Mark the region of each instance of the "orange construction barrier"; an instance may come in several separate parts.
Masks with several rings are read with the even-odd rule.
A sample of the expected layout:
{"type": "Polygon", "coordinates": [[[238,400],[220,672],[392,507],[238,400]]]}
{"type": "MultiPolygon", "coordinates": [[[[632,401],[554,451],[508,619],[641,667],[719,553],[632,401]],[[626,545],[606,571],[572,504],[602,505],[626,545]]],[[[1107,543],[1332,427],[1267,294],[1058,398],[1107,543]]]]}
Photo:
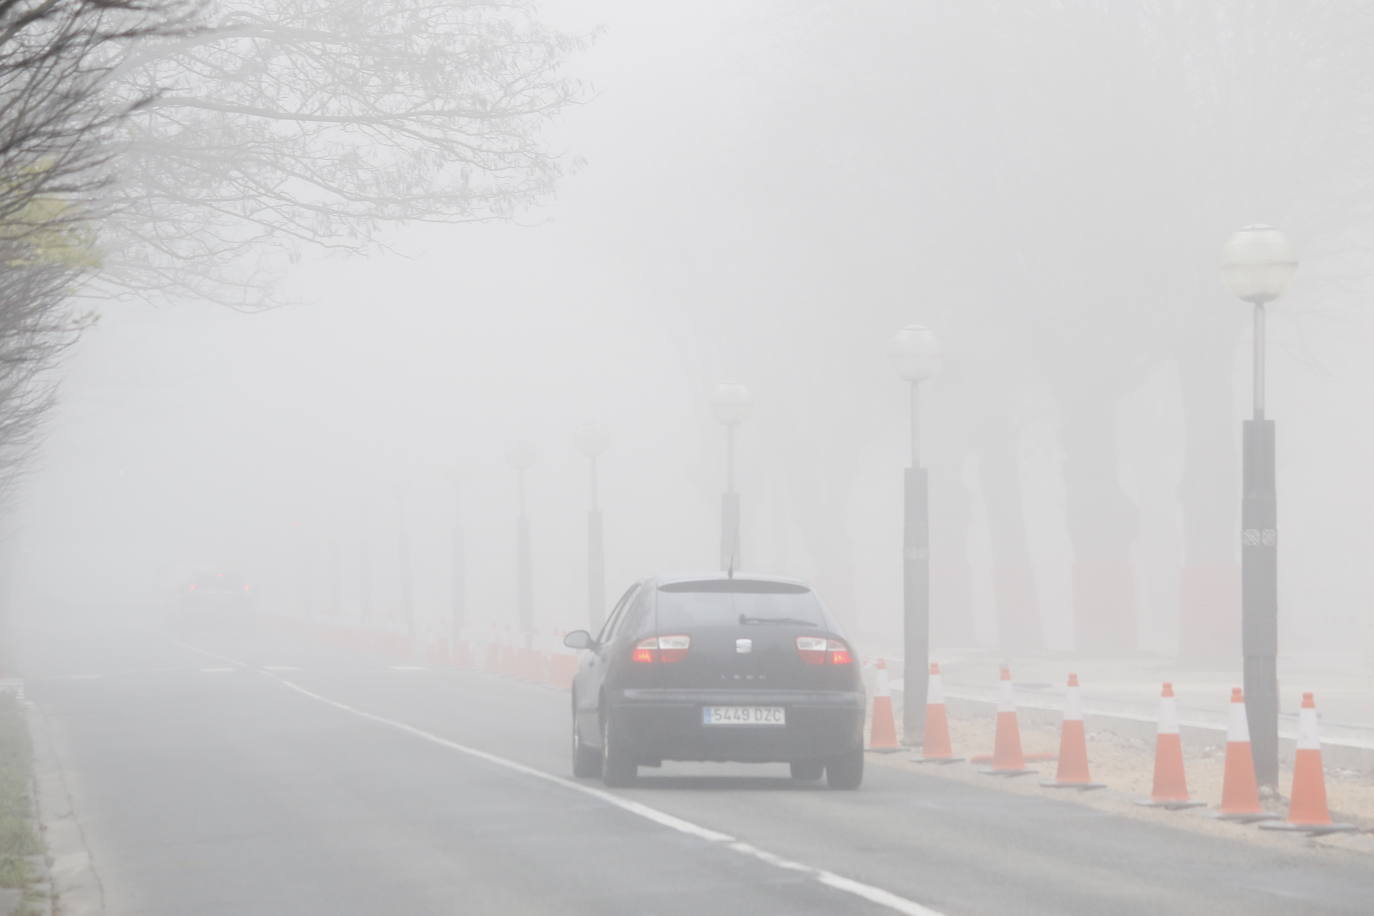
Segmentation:
{"type": "Polygon", "coordinates": [[[516,664],[515,675],[519,680],[538,681],[542,680],[541,662],[539,652],[527,646],[521,646],[516,648],[516,664]]]}
{"type": "Polygon", "coordinates": [[[964,758],[953,756],[941,676],[938,662],[930,664],[927,698],[927,706],[922,751],[919,761],[946,764],[956,762],[964,758]]]}
{"type": "Polygon", "coordinates": [[[557,652],[552,657],[550,685],[559,689],[570,689],[577,671],[579,661],[577,656],[569,652],[557,652]]]}
{"type": "Polygon", "coordinates": [[[1248,823],[1278,817],[1262,809],[1260,802],[1242,688],[1236,687],[1232,691],[1228,722],[1227,741],[1221,804],[1215,816],[1219,819],[1248,823]]]}
{"type": "Polygon", "coordinates": [[[1189,800],[1175,699],[1171,682],[1165,682],[1162,687],[1161,700],[1156,745],[1156,754],[1151,798],[1147,800],[1138,800],[1136,804],[1173,810],[1204,806],[1203,802],[1189,800]]]}
{"type": "Polygon", "coordinates": [[[1042,782],[1042,786],[1057,788],[1072,788],[1080,790],[1103,788],[1105,784],[1093,782],[1090,776],[1087,755],[1086,741],[1079,682],[1076,673],[1070,673],[1068,677],[1063,720],[1061,726],[1061,739],[1055,780],[1042,782]]]}
{"type": "Polygon", "coordinates": [[[1299,717],[1299,729],[1289,811],[1286,821],[1259,824],[1261,829],[1274,830],[1300,831],[1312,836],[1359,830],[1354,824],[1333,822],[1328,808],[1318,732],[1318,724],[1313,692],[1304,692],[1299,717]]]}
{"type": "Polygon", "coordinates": [[[435,638],[427,645],[425,655],[427,661],[430,665],[439,666],[446,664],[448,656],[448,648],[447,641],[440,638],[435,638]]]}
{"type": "Polygon", "coordinates": [[[990,769],[981,770],[983,774],[1011,777],[1036,772],[1026,768],[1022,751],[1010,671],[1007,666],[1002,666],[1000,673],[1000,694],[996,722],[995,740],[990,769]]]}
{"type": "Polygon", "coordinates": [[[869,742],[866,749],[871,752],[890,753],[901,749],[897,741],[895,721],[890,690],[890,683],[885,661],[879,658],[875,667],[875,689],[872,707],[869,742]]]}

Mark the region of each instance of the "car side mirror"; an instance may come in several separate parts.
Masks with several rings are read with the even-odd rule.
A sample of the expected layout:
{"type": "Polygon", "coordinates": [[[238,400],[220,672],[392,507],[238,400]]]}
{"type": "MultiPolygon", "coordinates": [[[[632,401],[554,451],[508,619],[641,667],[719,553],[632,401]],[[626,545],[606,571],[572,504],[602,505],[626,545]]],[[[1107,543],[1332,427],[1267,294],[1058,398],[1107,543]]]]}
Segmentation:
{"type": "Polygon", "coordinates": [[[590,649],[594,646],[595,642],[592,636],[586,630],[574,630],[565,635],[563,642],[566,647],[579,650],[590,649]]]}

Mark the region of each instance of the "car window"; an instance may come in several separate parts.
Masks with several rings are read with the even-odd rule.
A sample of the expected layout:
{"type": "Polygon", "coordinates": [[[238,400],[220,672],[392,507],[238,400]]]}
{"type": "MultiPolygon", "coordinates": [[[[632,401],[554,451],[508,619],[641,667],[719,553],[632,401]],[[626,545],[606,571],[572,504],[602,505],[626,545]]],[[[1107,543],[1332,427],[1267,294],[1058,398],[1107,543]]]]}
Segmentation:
{"type": "Polygon", "coordinates": [[[681,628],[722,626],[737,626],[744,622],[763,624],[770,620],[785,619],[820,628],[829,627],[825,613],[816,595],[808,590],[749,590],[729,591],[713,588],[709,590],[684,590],[676,588],[661,588],[658,593],[657,624],[660,631],[681,628]]]}
{"type": "Polygon", "coordinates": [[[612,612],[607,618],[596,638],[598,645],[604,645],[612,639],[631,599],[639,589],[639,583],[635,583],[622,595],[612,612]]]}
{"type": "Polygon", "coordinates": [[[654,594],[652,589],[645,588],[640,590],[627,605],[626,609],[616,627],[616,631],[612,638],[617,638],[638,630],[642,628],[642,622],[648,613],[654,594]]]}

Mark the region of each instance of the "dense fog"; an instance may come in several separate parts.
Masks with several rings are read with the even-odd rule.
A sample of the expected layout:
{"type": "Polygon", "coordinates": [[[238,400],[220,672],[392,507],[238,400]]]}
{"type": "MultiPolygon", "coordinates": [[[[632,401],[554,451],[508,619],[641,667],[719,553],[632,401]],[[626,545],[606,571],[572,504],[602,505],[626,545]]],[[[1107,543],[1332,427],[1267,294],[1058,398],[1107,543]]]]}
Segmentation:
{"type": "Polygon", "coordinates": [[[1239,610],[1240,421],[1250,409],[1250,308],[1227,293],[1216,270],[1223,240],[1249,222],[1281,225],[1302,262],[1289,291],[1269,309],[1269,415],[1278,422],[1281,654],[1374,654],[1370,463],[1374,463],[1368,291],[1373,16],[1320,4],[962,4],[549,0],[545,21],[593,40],[564,64],[586,97],[547,126],[549,140],[572,167],[554,199],[505,221],[398,226],[365,258],[302,247],[278,280],[279,308],[242,312],[199,301],[89,300],[99,317],[61,369],[61,400],[7,522],[9,557],[25,607],[96,603],[137,614],[168,601],[196,569],[231,569],[251,581],[259,608],[287,615],[377,621],[444,636],[457,609],[472,626],[514,626],[517,475],[505,459],[510,443],[528,439],[539,455],[527,475],[537,629],[545,634],[586,625],[588,460],[574,445],[578,428],[604,422],[611,442],[598,464],[610,600],[644,574],[717,567],[726,434],[709,407],[718,382],[747,384],[753,407],[737,433],[743,567],[809,579],[863,645],[894,645],[901,623],[901,487],[908,446],[907,388],[888,361],[888,340],[905,323],[927,324],[943,344],[943,372],[921,386],[921,452],[931,472],[934,647],[1073,648],[1076,615],[1125,621],[1100,647],[1233,657],[1239,610]],[[1189,615],[1218,632],[1190,643],[1189,615]]]}

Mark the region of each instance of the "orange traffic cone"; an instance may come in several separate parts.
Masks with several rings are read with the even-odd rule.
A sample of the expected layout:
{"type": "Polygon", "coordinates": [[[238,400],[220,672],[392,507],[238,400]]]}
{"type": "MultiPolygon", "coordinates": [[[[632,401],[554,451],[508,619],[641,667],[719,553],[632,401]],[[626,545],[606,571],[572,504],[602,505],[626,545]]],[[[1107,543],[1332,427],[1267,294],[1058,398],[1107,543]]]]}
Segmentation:
{"type": "Polygon", "coordinates": [[[1227,742],[1221,805],[1215,816],[1219,819],[1248,823],[1278,817],[1261,808],[1259,797],[1242,688],[1237,687],[1232,690],[1227,733],[1227,742]]]}
{"type": "Polygon", "coordinates": [[[1171,682],[1165,682],[1162,688],[1156,747],[1156,752],[1151,799],[1136,801],[1140,805],[1166,808],[1172,810],[1205,806],[1203,802],[1189,800],[1175,700],[1171,682]]]}
{"type": "Polygon", "coordinates": [[[1260,824],[1261,829],[1301,831],[1314,836],[1337,832],[1356,831],[1357,826],[1346,823],[1333,823],[1327,803],[1315,705],[1313,692],[1304,692],[1300,711],[1298,737],[1289,811],[1286,821],[1260,824]]]}
{"type": "Polygon", "coordinates": [[[1103,788],[1105,784],[1093,782],[1090,777],[1087,756],[1085,730],[1078,678],[1074,672],[1068,675],[1064,714],[1061,729],[1061,741],[1055,780],[1042,782],[1041,786],[1059,788],[1072,788],[1083,790],[1103,788]]]}
{"type": "Polygon", "coordinates": [[[996,722],[995,740],[990,769],[982,770],[984,774],[1010,777],[1036,772],[1026,768],[1021,745],[1010,672],[1008,666],[1002,666],[1000,673],[1000,694],[996,722]]]}
{"type": "Polygon", "coordinates": [[[942,679],[938,663],[930,663],[926,715],[921,757],[916,759],[920,762],[929,762],[946,764],[956,762],[964,759],[953,755],[949,732],[947,713],[943,694],[942,679]]]}
{"type": "Polygon", "coordinates": [[[866,749],[871,752],[890,753],[900,750],[896,736],[895,721],[890,691],[889,677],[884,659],[879,658],[875,667],[875,691],[873,701],[869,743],[866,749]]]}

